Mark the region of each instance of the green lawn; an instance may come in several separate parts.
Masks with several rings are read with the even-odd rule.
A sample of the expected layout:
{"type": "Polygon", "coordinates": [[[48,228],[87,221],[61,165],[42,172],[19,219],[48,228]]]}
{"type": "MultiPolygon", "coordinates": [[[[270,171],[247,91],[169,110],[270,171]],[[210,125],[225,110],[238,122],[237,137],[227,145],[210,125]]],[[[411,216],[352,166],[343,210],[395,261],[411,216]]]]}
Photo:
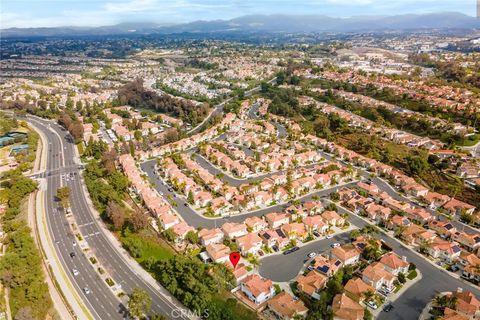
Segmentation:
{"type": "Polygon", "coordinates": [[[171,248],[170,248],[160,240],[154,232],[150,230],[144,230],[139,233],[128,233],[121,236],[121,240],[123,245],[140,264],[151,257],[157,260],[166,260],[171,258],[174,254],[171,248]]]}

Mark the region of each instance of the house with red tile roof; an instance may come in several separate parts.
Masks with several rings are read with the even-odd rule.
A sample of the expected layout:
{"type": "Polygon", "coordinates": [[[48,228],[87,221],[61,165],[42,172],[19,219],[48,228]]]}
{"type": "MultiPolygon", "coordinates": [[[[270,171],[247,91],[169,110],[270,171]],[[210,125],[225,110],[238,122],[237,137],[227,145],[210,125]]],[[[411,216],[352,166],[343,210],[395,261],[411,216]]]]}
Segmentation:
{"type": "Polygon", "coordinates": [[[460,257],[461,250],[457,245],[450,241],[444,240],[440,238],[435,238],[428,249],[430,256],[450,262],[456,261],[460,257]]]}
{"type": "Polygon", "coordinates": [[[326,256],[320,255],[316,257],[315,258],[312,265],[314,269],[315,270],[320,273],[326,275],[324,276],[330,277],[334,275],[343,265],[343,263],[338,259],[331,259],[326,256]]]}
{"type": "Polygon", "coordinates": [[[275,295],[275,291],[271,280],[263,278],[255,274],[253,274],[248,276],[243,279],[240,285],[240,290],[253,302],[258,305],[263,303],[270,299],[275,295]]]}
{"type": "Polygon", "coordinates": [[[459,289],[451,294],[456,298],[456,304],[455,309],[460,313],[469,317],[476,319],[480,317],[480,301],[472,292],[461,290],[463,289],[459,289]]]}
{"type": "Polygon", "coordinates": [[[456,231],[451,234],[451,239],[457,242],[461,245],[469,250],[474,252],[478,250],[480,247],[480,234],[476,233],[468,233],[461,231],[456,231]]]}
{"type": "Polygon", "coordinates": [[[285,213],[272,212],[265,215],[265,219],[268,224],[269,224],[270,228],[274,229],[279,227],[285,224],[289,223],[289,216],[285,213]]]}
{"type": "Polygon", "coordinates": [[[160,222],[161,226],[164,230],[166,230],[174,226],[180,222],[179,218],[176,216],[172,214],[163,214],[158,218],[160,222]]]}
{"type": "Polygon", "coordinates": [[[457,231],[456,227],[449,221],[445,221],[433,220],[429,222],[428,227],[444,238],[450,237],[452,235],[457,231]]]}
{"type": "Polygon", "coordinates": [[[172,228],[172,230],[176,236],[177,240],[184,240],[188,232],[193,231],[195,231],[195,229],[187,224],[187,223],[182,221],[182,222],[179,223],[174,225],[172,228]]]}
{"type": "Polygon", "coordinates": [[[231,251],[230,248],[221,243],[219,244],[218,244],[213,243],[206,246],[206,251],[208,255],[212,260],[213,261],[219,263],[224,263],[229,260],[229,256],[231,251]]]}
{"type": "Polygon", "coordinates": [[[385,270],[395,275],[402,273],[406,275],[408,272],[409,264],[404,256],[402,257],[399,256],[395,253],[393,251],[382,256],[379,262],[384,265],[385,270]]]}
{"type": "Polygon", "coordinates": [[[336,212],[334,211],[324,211],[321,215],[321,216],[325,222],[331,226],[343,226],[345,223],[345,219],[336,212]]]}
{"type": "Polygon", "coordinates": [[[224,238],[224,234],[220,228],[210,229],[208,229],[204,228],[198,232],[199,239],[202,245],[205,246],[215,243],[220,243],[222,242],[224,238]]]}
{"type": "Polygon", "coordinates": [[[285,234],[280,228],[274,230],[268,229],[259,233],[260,237],[262,238],[263,244],[270,248],[274,248],[275,247],[279,250],[283,249],[290,241],[288,237],[285,234]]]}
{"type": "Polygon", "coordinates": [[[303,223],[292,222],[292,223],[282,225],[281,228],[282,230],[287,236],[290,240],[296,239],[297,240],[303,241],[308,235],[308,233],[303,223]]]}
{"type": "Polygon", "coordinates": [[[407,217],[412,221],[416,222],[423,225],[428,223],[434,220],[434,216],[427,211],[426,209],[420,207],[417,207],[413,208],[409,208],[404,211],[407,213],[407,217]]]}
{"type": "Polygon", "coordinates": [[[357,302],[350,298],[345,294],[337,294],[334,298],[332,304],[332,310],[334,315],[334,319],[343,320],[363,320],[364,316],[364,308],[357,302]]]}
{"type": "Polygon", "coordinates": [[[343,265],[350,265],[358,263],[360,258],[360,252],[355,246],[348,244],[346,245],[342,245],[331,250],[330,255],[332,259],[337,259],[341,261],[343,265]]]}
{"type": "Polygon", "coordinates": [[[435,209],[440,207],[447,203],[450,199],[450,197],[436,192],[432,192],[430,191],[425,195],[421,197],[422,199],[430,208],[435,209]]]}
{"type": "Polygon", "coordinates": [[[255,233],[249,233],[245,235],[237,238],[235,239],[236,243],[237,243],[240,250],[241,254],[245,256],[249,254],[255,254],[261,249],[262,243],[262,239],[255,233]]]}
{"type": "Polygon", "coordinates": [[[344,287],[345,293],[347,295],[355,301],[358,302],[363,302],[367,293],[368,292],[375,293],[376,290],[370,285],[364,282],[361,278],[356,277],[349,280],[344,287]]]}
{"type": "Polygon", "coordinates": [[[475,207],[471,205],[461,201],[454,198],[453,198],[442,207],[452,214],[460,214],[464,212],[468,214],[472,214],[474,212],[475,208],[475,207]]]}
{"type": "Polygon", "coordinates": [[[384,265],[378,262],[374,262],[365,268],[362,273],[362,280],[369,285],[373,286],[377,291],[383,287],[387,288],[390,290],[394,290],[394,286],[393,282],[398,278],[395,275],[385,269],[384,265]]]}
{"type": "Polygon", "coordinates": [[[328,226],[324,221],[323,217],[319,215],[316,215],[312,216],[308,216],[305,218],[303,220],[307,230],[307,232],[312,233],[313,231],[317,231],[322,234],[324,234],[328,231],[328,226]]]}
{"type": "Polygon", "coordinates": [[[297,279],[297,286],[298,290],[304,293],[310,297],[314,299],[320,299],[318,292],[325,287],[328,280],[328,277],[317,272],[313,270],[314,271],[310,271],[305,275],[300,275],[297,279]]]}
{"type": "Polygon", "coordinates": [[[268,223],[262,219],[256,216],[255,216],[247,218],[245,221],[244,221],[247,226],[251,232],[257,233],[264,230],[268,227],[268,223]]]}
{"type": "Polygon", "coordinates": [[[295,318],[304,318],[308,312],[308,309],[301,300],[295,299],[286,292],[282,291],[281,293],[275,296],[267,302],[267,306],[270,311],[274,313],[277,319],[285,320],[289,320],[295,318]]]}
{"type": "Polygon", "coordinates": [[[248,233],[246,224],[240,223],[232,223],[228,222],[223,224],[221,228],[224,233],[225,237],[232,239],[245,235],[248,233]]]}

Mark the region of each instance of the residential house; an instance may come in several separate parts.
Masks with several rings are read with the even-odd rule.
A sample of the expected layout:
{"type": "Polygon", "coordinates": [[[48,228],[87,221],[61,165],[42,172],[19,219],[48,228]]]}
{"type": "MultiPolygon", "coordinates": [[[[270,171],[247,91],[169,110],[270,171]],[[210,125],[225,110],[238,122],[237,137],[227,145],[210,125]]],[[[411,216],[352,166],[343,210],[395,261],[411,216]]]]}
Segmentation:
{"type": "Polygon", "coordinates": [[[224,234],[220,228],[210,229],[206,229],[204,228],[198,232],[198,234],[200,241],[203,246],[206,246],[213,243],[220,243],[222,242],[224,238],[224,234]]]}
{"type": "Polygon", "coordinates": [[[375,293],[376,290],[370,285],[366,283],[361,279],[357,277],[350,279],[346,284],[344,288],[345,293],[351,298],[357,302],[363,302],[364,299],[367,292],[375,293]]]}
{"type": "Polygon", "coordinates": [[[471,214],[475,211],[475,207],[471,205],[453,198],[442,207],[452,214],[456,214],[460,215],[463,211],[467,214],[471,214]]]}
{"type": "Polygon", "coordinates": [[[432,257],[444,260],[450,262],[454,262],[460,256],[461,250],[457,245],[450,241],[444,240],[439,238],[435,238],[428,249],[429,253],[432,257]]]}
{"type": "Polygon", "coordinates": [[[395,275],[402,273],[406,275],[408,272],[409,264],[406,260],[405,256],[401,257],[396,254],[397,253],[391,252],[382,256],[379,262],[384,265],[385,270],[395,275]]]}
{"type": "Polygon", "coordinates": [[[330,277],[334,275],[343,265],[341,261],[338,259],[330,259],[326,256],[320,255],[316,257],[315,258],[312,265],[315,270],[320,273],[326,275],[324,276],[330,277]]]}
{"type": "Polygon", "coordinates": [[[307,232],[312,233],[310,232],[316,231],[322,234],[326,233],[328,229],[328,225],[324,222],[323,217],[319,215],[314,215],[316,216],[309,216],[303,219],[303,221],[307,229],[307,232]]]}
{"type": "Polygon", "coordinates": [[[332,310],[334,315],[333,320],[363,320],[364,316],[364,308],[358,303],[349,297],[345,294],[337,294],[334,298],[332,304],[332,310]]]}
{"type": "Polygon", "coordinates": [[[451,222],[447,221],[432,220],[428,225],[431,230],[433,230],[443,238],[447,238],[449,237],[456,232],[456,229],[451,222]]]}
{"type": "Polygon", "coordinates": [[[251,254],[255,254],[261,249],[262,243],[262,239],[255,233],[249,233],[245,235],[237,238],[236,241],[239,247],[241,254],[245,256],[250,253],[251,254]]]}
{"type": "Polygon", "coordinates": [[[378,262],[374,262],[365,268],[362,273],[362,280],[373,287],[377,290],[381,289],[383,287],[393,291],[394,286],[393,282],[396,280],[396,276],[385,269],[384,265],[378,262]]]}
{"type": "Polygon", "coordinates": [[[289,223],[289,216],[285,213],[281,213],[273,212],[265,215],[265,219],[268,224],[269,224],[270,228],[274,229],[280,227],[284,224],[285,224],[289,223]]]}
{"type": "Polygon", "coordinates": [[[246,219],[245,218],[245,223],[251,232],[257,233],[264,230],[268,227],[268,223],[266,222],[262,219],[256,216],[254,216],[246,219]]]}
{"type": "Polygon", "coordinates": [[[213,243],[208,245],[207,244],[206,251],[211,260],[218,263],[224,263],[228,261],[229,259],[230,251],[231,251],[229,247],[228,247],[223,244],[217,244],[213,243]]]}
{"type": "Polygon", "coordinates": [[[271,298],[275,295],[275,291],[271,280],[263,278],[255,274],[251,274],[244,278],[240,285],[241,291],[252,301],[256,304],[261,304],[265,302],[271,298]]]}
{"type": "Polygon", "coordinates": [[[343,265],[350,265],[358,263],[360,256],[360,252],[355,246],[351,245],[342,245],[340,246],[332,249],[330,255],[332,259],[337,259],[341,261],[343,265]]]}
{"type": "Polygon", "coordinates": [[[466,248],[471,251],[477,251],[480,246],[480,234],[476,233],[468,233],[461,231],[456,231],[452,233],[451,238],[466,248]]]}
{"type": "Polygon", "coordinates": [[[321,215],[324,221],[330,225],[331,226],[336,226],[340,227],[344,225],[345,223],[345,219],[336,212],[334,211],[326,211],[321,214],[321,215]]]}
{"type": "Polygon", "coordinates": [[[267,303],[268,309],[275,314],[276,318],[282,320],[289,320],[294,318],[296,319],[305,317],[308,311],[308,309],[301,300],[295,299],[289,294],[285,291],[284,291],[270,299],[267,303]]]}
{"type": "Polygon", "coordinates": [[[296,239],[297,240],[303,241],[308,235],[308,233],[303,223],[292,222],[292,223],[282,225],[281,228],[282,230],[287,236],[290,240],[296,239]]]}
{"type": "Polygon", "coordinates": [[[225,237],[232,239],[245,235],[248,233],[246,224],[240,223],[232,223],[228,222],[223,224],[221,228],[224,233],[225,237]]]}
{"type": "Polygon", "coordinates": [[[298,290],[304,293],[308,296],[314,299],[319,299],[320,297],[318,291],[325,287],[328,280],[328,277],[325,276],[313,270],[314,271],[310,271],[305,275],[300,275],[297,279],[297,286],[298,290]]]}

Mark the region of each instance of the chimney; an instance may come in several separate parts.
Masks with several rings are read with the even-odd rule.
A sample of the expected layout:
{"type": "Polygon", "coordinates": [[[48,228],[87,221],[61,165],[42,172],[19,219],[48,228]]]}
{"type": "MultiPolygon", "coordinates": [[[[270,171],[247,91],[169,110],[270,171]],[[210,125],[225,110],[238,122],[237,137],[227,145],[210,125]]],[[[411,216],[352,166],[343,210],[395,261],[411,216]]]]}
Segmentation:
{"type": "Polygon", "coordinates": [[[402,256],[402,260],[405,262],[407,262],[407,257],[406,256],[402,256]]]}
{"type": "Polygon", "coordinates": [[[462,293],[463,292],[463,288],[459,287],[457,289],[457,293],[462,293]]]}

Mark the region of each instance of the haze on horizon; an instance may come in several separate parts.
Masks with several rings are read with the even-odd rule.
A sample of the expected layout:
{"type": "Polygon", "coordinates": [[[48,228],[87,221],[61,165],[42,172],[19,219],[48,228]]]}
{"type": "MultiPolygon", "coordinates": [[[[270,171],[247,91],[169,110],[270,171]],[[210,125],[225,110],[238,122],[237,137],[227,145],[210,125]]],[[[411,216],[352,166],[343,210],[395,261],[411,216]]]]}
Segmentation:
{"type": "Polygon", "coordinates": [[[125,22],[151,22],[169,24],[182,23],[200,20],[230,19],[245,15],[260,14],[281,14],[300,15],[308,14],[325,15],[333,17],[347,17],[365,15],[378,15],[419,14],[438,12],[459,12],[474,17],[476,13],[476,0],[294,0],[163,0],[85,0],[81,1],[69,0],[2,0],[2,5],[0,11],[0,29],[16,27],[21,28],[38,27],[87,26],[91,27],[110,25],[125,22]]]}

